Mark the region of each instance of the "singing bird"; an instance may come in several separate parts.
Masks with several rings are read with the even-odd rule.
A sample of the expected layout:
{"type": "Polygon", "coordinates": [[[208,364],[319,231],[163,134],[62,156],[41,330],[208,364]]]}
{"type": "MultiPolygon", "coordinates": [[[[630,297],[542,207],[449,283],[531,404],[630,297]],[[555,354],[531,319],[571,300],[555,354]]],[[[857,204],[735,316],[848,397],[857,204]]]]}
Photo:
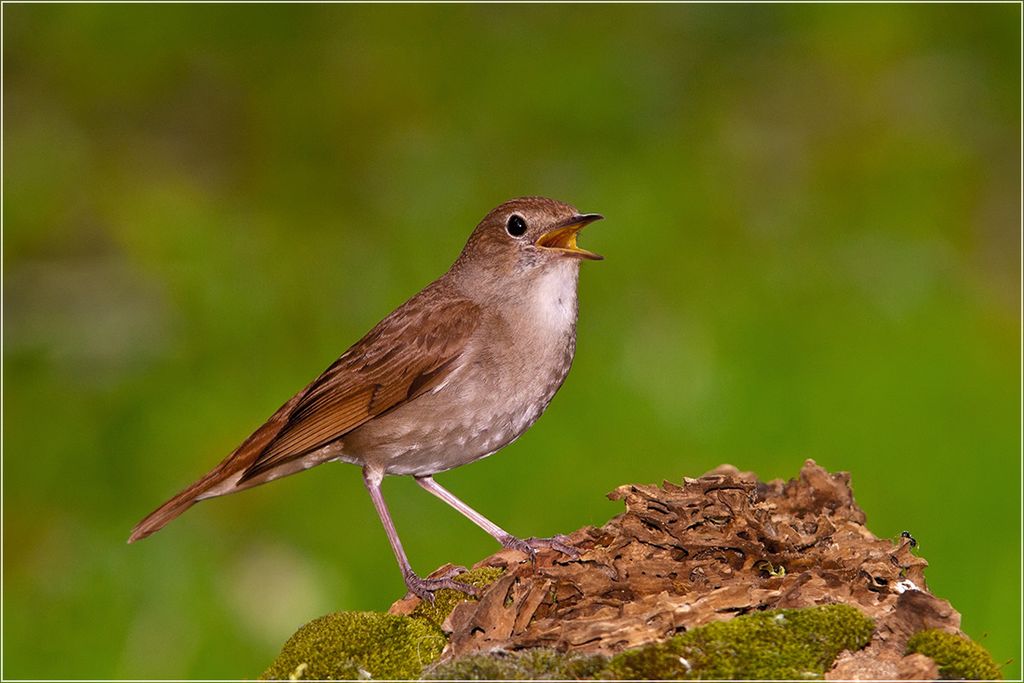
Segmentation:
{"type": "Polygon", "coordinates": [[[387,475],[411,475],[422,488],[449,504],[503,545],[530,553],[545,545],[571,554],[574,550],[557,539],[518,539],[481,515],[434,481],[434,475],[488,456],[517,439],[540,417],[565,379],[575,355],[578,275],[581,261],[603,258],[577,245],[578,231],[602,215],[582,214],[568,204],[542,197],[523,197],[503,203],[482,218],[451,268],[381,321],[312,382],[296,394],[216,467],[151,513],[133,529],[128,543],[150,536],[198,501],[236,492],[334,460],[358,465],[410,592],[428,599],[440,588],[473,591],[450,576],[428,579],[417,576],[411,567],[382,496],[381,481],[387,475]]]}

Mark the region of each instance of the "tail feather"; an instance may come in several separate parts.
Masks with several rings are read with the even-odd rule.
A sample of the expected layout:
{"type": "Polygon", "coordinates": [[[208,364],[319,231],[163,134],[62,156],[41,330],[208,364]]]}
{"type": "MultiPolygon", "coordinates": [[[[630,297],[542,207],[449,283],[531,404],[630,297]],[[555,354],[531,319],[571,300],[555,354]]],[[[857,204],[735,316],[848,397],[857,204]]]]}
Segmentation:
{"type": "Polygon", "coordinates": [[[220,478],[220,469],[218,467],[164,503],[138,523],[133,529],[128,540],[129,544],[142,539],[154,533],[183,513],[200,499],[201,494],[205,491],[220,478]]]}
{"type": "Polygon", "coordinates": [[[163,504],[138,523],[132,531],[127,543],[132,543],[153,534],[202,499],[227,494],[265,482],[271,477],[265,476],[239,485],[238,478],[280,431],[292,410],[305,392],[300,392],[280,408],[258,429],[211,471],[163,504]]]}

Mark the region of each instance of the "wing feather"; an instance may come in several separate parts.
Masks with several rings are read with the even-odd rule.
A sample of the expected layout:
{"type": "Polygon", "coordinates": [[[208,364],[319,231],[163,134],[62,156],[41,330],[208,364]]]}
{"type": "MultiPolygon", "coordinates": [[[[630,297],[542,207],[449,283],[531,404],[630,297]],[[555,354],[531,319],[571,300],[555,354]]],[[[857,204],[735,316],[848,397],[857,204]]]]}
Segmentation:
{"type": "Polygon", "coordinates": [[[433,388],[458,366],[458,361],[479,321],[479,311],[474,303],[461,299],[450,302],[440,313],[431,302],[413,299],[382,322],[355,345],[306,389],[281,429],[243,473],[240,483],[301,457],[342,437],[374,417],[393,409],[433,388]]]}

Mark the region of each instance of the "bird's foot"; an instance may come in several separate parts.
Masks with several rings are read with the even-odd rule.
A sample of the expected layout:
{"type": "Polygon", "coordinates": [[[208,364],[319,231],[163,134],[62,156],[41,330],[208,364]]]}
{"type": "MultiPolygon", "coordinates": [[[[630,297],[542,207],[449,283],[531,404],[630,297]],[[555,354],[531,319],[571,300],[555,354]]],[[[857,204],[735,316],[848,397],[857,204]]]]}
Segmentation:
{"type": "Polygon", "coordinates": [[[435,592],[444,589],[455,590],[475,597],[479,597],[479,590],[475,587],[455,580],[452,578],[468,571],[463,567],[456,566],[435,577],[427,578],[422,578],[411,571],[404,573],[404,579],[409,591],[420,598],[433,604],[435,599],[435,592]]]}
{"type": "Polygon", "coordinates": [[[579,558],[581,553],[578,549],[571,545],[570,540],[567,536],[559,535],[549,538],[539,538],[533,537],[521,539],[510,535],[500,541],[503,547],[520,551],[526,553],[535,563],[537,550],[544,548],[551,548],[573,559],[579,558]]]}

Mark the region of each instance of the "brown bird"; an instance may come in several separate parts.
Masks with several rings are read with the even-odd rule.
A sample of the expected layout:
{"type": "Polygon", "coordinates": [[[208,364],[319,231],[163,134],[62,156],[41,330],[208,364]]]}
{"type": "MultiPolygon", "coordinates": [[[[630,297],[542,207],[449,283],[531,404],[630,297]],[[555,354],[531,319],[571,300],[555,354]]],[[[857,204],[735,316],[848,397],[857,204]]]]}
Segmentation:
{"type": "Polygon", "coordinates": [[[381,481],[385,475],[410,475],[425,489],[463,514],[502,544],[531,554],[542,545],[572,554],[574,550],[555,539],[518,539],[488,520],[436,483],[432,476],[490,455],[518,438],[539,418],[565,379],[575,354],[578,274],[581,260],[603,258],[576,245],[579,230],[603,216],[578,213],[574,207],[542,197],[512,199],[491,211],[475,228],[452,268],[382,320],[311,383],[282,406],[219,465],[146,517],[132,530],[129,543],[151,535],[198,501],[233,493],[333,460],[358,465],[410,591],[427,599],[439,588],[473,591],[449,576],[426,580],[413,573],[381,494],[381,481]]]}

